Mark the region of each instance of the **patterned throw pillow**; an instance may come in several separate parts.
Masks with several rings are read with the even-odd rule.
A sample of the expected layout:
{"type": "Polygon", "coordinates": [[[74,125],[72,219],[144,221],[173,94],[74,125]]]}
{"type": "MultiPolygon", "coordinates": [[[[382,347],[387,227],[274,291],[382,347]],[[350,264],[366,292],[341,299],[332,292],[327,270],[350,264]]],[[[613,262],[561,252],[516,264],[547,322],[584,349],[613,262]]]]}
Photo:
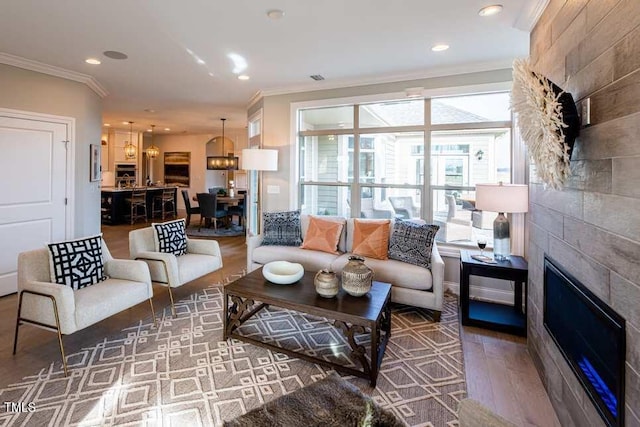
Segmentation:
{"type": "Polygon", "coordinates": [[[183,255],[187,253],[187,243],[185,229],[185,219],[181,219],[162,223],[151,223],[155,231],[155,248],[157,252],[170,253],[179,256],[183,255]]]}
{"type": "Polygon", "coordinates": [[[344,226],[346,222],[345,220],[340,221],[335,219],[326,219],[314,216],[310,216],[309,226],[307,231],[301,249],[316,250],[334,254],[339,254],[337,249],[344,226]]]}
{"type": "Polygon", "coordinates": [[[395,222],[389,245],[389,258],[412,264],[429,269],[431,268],[431,257],[432,249],[436,234],[440,226],[429,224],[420,224],[409,221],[405,221],[398,219],[395,222]]]}
{"type": "Polygon", "coordinates": [[[77,290],[98,283],[107,279],[104,273],[104,262],[102,254],[102,234],[95,236],[69,241],[48,244],[50,267],[50,278],[51,282],[72,287],[72,289],[77,290]]]}
{"type": "Polygon", "coordinates": [[[390,220],[364,220],[354,219],[353,253],[359,255],[376,259],[384,260],[388,259],[390,220]]]}
{"type": "Polygon", "coordinates": [[[262,245],[295,246],[300,246],[302,242],[301,237],[301,233],[300,210],[293,211],[266,213],[263,214],[263,238],[262,245]]]}

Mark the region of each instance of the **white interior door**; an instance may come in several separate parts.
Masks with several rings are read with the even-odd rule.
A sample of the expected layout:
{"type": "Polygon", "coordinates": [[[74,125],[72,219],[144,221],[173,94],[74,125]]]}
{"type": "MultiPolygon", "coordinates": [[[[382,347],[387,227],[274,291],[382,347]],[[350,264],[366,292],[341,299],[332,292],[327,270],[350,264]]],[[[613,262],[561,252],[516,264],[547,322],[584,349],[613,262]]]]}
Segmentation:
{"type": "Polygon", "coordinates": [[[17,291],[17,257],[20,252],[41,247],[46,243],[66,239],[66,205],[67,158],[65,142],[68,138],[68,124],[19,118],[0,112],[0,175],[4,186],[0,194],[0,295],[6,295],[17,291]]]}

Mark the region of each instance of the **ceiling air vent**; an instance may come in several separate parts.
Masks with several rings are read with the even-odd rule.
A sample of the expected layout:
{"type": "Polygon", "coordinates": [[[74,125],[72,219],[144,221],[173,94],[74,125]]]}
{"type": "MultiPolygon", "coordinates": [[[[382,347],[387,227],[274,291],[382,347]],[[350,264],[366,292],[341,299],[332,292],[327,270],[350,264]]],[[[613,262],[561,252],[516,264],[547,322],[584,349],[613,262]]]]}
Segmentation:
{"type": "Polygon", "coordinates": [[[315,75],[311,75],[310,78],[314,79],[312,80],[320,81],[326,79],[321,75],[317,74],[315,75]]]}

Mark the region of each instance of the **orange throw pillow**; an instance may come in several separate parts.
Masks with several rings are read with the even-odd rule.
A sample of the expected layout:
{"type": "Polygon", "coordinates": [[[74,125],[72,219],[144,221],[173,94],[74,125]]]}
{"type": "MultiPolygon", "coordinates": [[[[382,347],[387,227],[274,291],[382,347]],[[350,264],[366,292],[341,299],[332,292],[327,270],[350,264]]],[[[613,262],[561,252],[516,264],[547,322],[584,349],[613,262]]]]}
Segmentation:
{"type": "Polygon", "coordinates": [[[339,253],[337,249],[342,231],[345,223],[340,221],[324,219],[311,215],[308,229],[301,248],[305,249],[316,250],[335,254],[339,253]]]}
{"type": "Polygon", "coordinates": [[[376,220],[362,221],[354,218],[354,232],[352,253],[367,257],[384,260],[388,259],[388,252],[390,228],[390,220],[376,220]]]}

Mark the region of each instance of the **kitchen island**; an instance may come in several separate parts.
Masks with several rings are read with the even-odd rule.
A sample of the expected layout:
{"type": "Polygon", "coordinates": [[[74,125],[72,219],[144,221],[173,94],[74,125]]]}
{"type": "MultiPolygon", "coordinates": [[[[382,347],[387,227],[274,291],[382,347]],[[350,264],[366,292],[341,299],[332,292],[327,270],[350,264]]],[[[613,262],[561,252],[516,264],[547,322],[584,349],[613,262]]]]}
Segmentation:
{"type": "MultiPolygon", "coordinates": [[[[101,192],[101,223],[112,225],[126,223],[127,218],[130,214],[130,207],[126,200],[131,197],[133,188],[102,187],[101,192]]],[[[147,219],[152,219],[153,205],[154,198],[161,196],[164,189],[173,189],[173,197],[174,217],[177,217],[177,187],[173,186],[168,187],[160,186],[151,186],[147,187],[135,187],[138,188],[146,188],[147,219]]]]}

